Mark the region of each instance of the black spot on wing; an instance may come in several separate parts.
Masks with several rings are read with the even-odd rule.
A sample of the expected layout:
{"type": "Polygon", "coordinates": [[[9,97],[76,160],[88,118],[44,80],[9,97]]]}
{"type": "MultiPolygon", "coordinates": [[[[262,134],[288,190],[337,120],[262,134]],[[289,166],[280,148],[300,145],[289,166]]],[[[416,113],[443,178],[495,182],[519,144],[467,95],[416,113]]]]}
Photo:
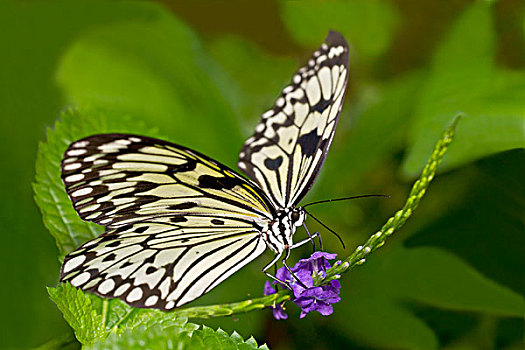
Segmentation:
{"type": "Polygon", "coordinates": [[[312,107],[312,111],[310,112],[316,111],[320,113],[323,113],[333,102],[331,99],[327,100],[321,99],[317,104],[312,107]]]}
{"type": "Polygon", "coordinates": [[[202,175],[198,178],[199,186],[203,188],[207,188],[219,190],[226,189],[231,189],[236,186],[244,184],[238,179],[233,177],[216,177],[209,175],[202,175]]]}
{"type": "Polygon", "coordinates": [[[280,166],[282,164],[283,160],[282,156],[280,156],[274,159],[268,158],[267,157],[264,161],[265,166],[270,170],[277,170],[280,166]]]}
{"type": "Polygon", "coordinates": [[[299,137],[297,143],[301,146],[302,152],[304,155],[308,156],[312,156],[318,148],[319,146],[319,142],[321,138],[317,133],[317,128],[308,133],[303,135],[299,137]]]}
{"type": "Polygon", "coordinates": [[[175,217],[171,217],[170,220],[173,223],[185,222],[189,220],[183,216],[173,216],[175,217]]]}
{"type": "Polygon", "coordinates": [[[121,226],[117,228],[114,232],[115,233],[120,233],[132,230],[133,229],[133,225],[131,224],[128,224],[121,226]]]}
{"type": "Polygon", "coordinates": [[[211,222],[212,224],[217,225],[224,225],[225,222],[223,220],[217,219],[212,219],[211,222]]]}
{"type": "Polygon", "coordinates": [[[101,261],[106,262],[115,260],[116,256],[114,253],[111,253],[109,254],[101,261]]]}
{"type": "Polygon", "coordinates": [[[145,232],[148,228],[147,226],[142,226],[140,227],[139,227],[135,229],[134,230],[135,233],[141,233],[145,232]]]}
{"type": "Polygon", "coordinates": [[[112,242],[106,245],[106,247],[113,248],[118,247],[120,245],[120,241],[115,240],[115,241],[112,242]]]}
{"type": "Polygon", "coordinates": [[[189,209],[197,206],[197,204],[192,202],[185,202],[187,203],[182,203],[174,205],[169,206],[168,209],[171,210],[180,210],[189,209]]]}
{"type": "Polygon", "coordinates": [[[177,165],[170,165],[167,172],[170,173],[186,172],[195,170],[197,165],[197,161],[193,159],[187,159],[187,162],[183,164],[177,165]]]}

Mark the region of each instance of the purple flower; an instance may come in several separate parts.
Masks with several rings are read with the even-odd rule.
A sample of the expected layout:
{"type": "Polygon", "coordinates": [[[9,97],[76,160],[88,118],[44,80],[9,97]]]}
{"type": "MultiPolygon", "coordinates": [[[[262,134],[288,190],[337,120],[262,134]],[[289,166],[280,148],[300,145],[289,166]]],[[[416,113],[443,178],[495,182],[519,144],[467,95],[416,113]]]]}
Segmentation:
{"type": "MultiPolygon", "coordinates": [[[[288,315],[284,312],[283,305],[285,303],[283,303],[272,306],[273,315],[276,320],[287,319],[288,315]]],[[[276,293],[276,290],[273,289],[270,282],[266,281],[264,288],[264,295],[271,295],[276,293]]]]}
{"type": "MultiPolygon", "coordinates": [[[[318,275],[325,276],[325,270],[331,267],[328,261],[334,259],[337,255],[324,252],[315,252],[307,259],[301,259],[291,270],[299,281],[296,280],[285,267],[280,268],[276,273],[276,277],[282,281],[287,282],[292,289],[295,299],[293,300],[302,310],[300,318],[304,317],[310,312],[317,311],[323,315],[329,315],[333,313],[333,309],[332,304],[340,301],[339,293],[341,288],[339,281],[335,280],[330,281],[329,284],[313,287],[313,278],[318,275]]],[[[265,285],[265,296],[276,293],[269,282],[267,281],[265,285]]],[[[280,311],[274,307],[274,318],[281,319],[280,315],[285,314],[279,304],[280,311]]],[[[281,283],[282,288],[289,288],[287,287],[281,283]]],[[[274,284],[279,283],[274,280],[274,284]]]]}
{"type": "MultiPolygon", "coordinates": [[[[288,283],[289,285],[294,282],[294,278],[292,277],[290,273],[285,267],[282,267],[277,270],[276,274],[276,278],[280,280],[288,283]]],[[[287,288],[289,287],[284,284],[280,283],[278,284],[284,289],[289,289],[287,288]]],[[[278,282],[274,280],[272,283],[277,284],[278,282]]]]}
{"type": "Polygon", "coordinates": [[[332,314],[333,310],[332,304],[339,302],[342,299],[338,296],[340,291],[340,285],[338,281],[332,280],[330,284],[306,289],[293,301],[302,309],[300,316],[301,319],[306,316],[309,312],[316,311],[325,316],[332,314]]]}

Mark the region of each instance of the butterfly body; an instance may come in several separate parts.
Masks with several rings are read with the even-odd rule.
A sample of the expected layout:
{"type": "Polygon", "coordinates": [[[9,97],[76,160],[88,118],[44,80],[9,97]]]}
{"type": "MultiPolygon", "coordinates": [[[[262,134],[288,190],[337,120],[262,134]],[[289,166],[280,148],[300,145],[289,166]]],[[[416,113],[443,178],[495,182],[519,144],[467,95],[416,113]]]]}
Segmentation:
{"type": "Polygon", "coordinates": [[[280,254],[293,245],[293,237],[298,227],[304,223],[306,216],[305,212],[300,207],[287,209],[279,210],[275,218],[269,222],[269,230],[263,236],[268,247],[276,254],[280,254]]]}
{"type": "Polygon", "coordinates": [[[239,156],[239,167],[250,179],[245,178],[226,166],[194,150],[172,143],[140,135],[118,134],[94,135],[72,143],[66,151],[62,163],[62,179],[76,211],[82,219],[105,226],[106,230],[102,235],[84,244],[66,256],[61,271],[61,281],[69,281],[72,285],[105,297],[121,299],[132,306],[170,310],[193,300],[209,291],[269,248],[276,256],[264,271],[284,255],[283,264],[291,249],[302,243],[293,242],[294,234],[306,219],[306,213],[298,204],[312,185],[323,163],[334,134],[347,80],[348,46],[339,33],[331,32],[324,43],[305,67],[300,68],[289,86],[284,89],[273,108],[264,115],[253,136],[247,140],[239,156]]]}

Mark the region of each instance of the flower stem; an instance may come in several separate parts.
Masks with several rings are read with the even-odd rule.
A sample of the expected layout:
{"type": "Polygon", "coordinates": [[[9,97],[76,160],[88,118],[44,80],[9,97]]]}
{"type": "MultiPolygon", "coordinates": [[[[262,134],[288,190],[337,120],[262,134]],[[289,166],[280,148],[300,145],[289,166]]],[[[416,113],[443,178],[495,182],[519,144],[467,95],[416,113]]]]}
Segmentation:
{"type": "Polygon", "coordinates": [[[267,296],[234,303],[215,305],[190,307],[186,308],[181,308],[173,312],[179,317],[198,318],[206,318],[226,316],[258,310],[281,303],[290,299],[290,292],[282,290],[277,293],[267,296]]]}
{"type": "Polygon", "coordinates": [[[431,181],[434,177],[436,170],[447,150],[449,145],[452,141],[456,127],[462,115],[458,114],[453,120],[449,127],[445,131],[442,136],[438,141],[418,180],[414,183],[407,200],[402,209],[396,212],[394,216],[389,219],[378,232],[372,235],[363,245],[356,248],[356,250],[339,264],[334,266],[326,271],[326,276],[322,279],[319,275],[314,281],[315,286],[325,284],[331,280],[340,278],[341,274],[356,266],[363,264],[370,253],[383,245],[388,237],[396,230],[403,226],[406,221],[417,207],[421,199],[425,193],[431,181]]]}

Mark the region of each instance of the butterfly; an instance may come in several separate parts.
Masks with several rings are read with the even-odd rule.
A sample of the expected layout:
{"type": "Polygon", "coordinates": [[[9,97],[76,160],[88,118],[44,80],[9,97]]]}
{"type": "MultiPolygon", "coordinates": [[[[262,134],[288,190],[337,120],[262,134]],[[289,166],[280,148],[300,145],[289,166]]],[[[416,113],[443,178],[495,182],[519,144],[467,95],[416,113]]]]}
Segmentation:
{"type": "Polygon", "coordinates": [[[194,150],[168,142],[144,136],[124,134],[103,134],[90,136],[72,143],[65,152],[61,166],[63,183],[75,209],[81,218],[105,226],[105,232],[67,255],[61,268],[60,280],[103,297],[118,298],[135,307],[172,310],[205,294],[269,248],[276,256],[262,271],[271,276],[267,270],[282,257],[285,265],[290,250],[310,240],[293,243],[294,232],[305,222],[306,212],[297,205],[310,189],[322,166],[333,138],[343,101],[348,75],[348,45],[341,34],[331,31],[320,48],[313,53],[307,64],[295,73],[290,84],[283,89],[274,106],[263,115],[252,136],[245,143],[239,155],[238,167],[250,178],[245,178],[226,166],[194,150]]]}

